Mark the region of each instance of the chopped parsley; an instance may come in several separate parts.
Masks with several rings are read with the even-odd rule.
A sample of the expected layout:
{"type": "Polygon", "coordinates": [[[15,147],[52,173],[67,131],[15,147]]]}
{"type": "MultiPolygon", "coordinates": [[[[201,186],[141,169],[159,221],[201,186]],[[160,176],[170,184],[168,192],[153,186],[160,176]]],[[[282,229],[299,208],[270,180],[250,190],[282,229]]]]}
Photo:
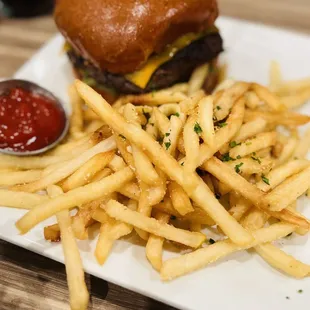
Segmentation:
{"type": "Polygon", "coordinates": [[[126,137],[121,134],[119,134],[119,138],[120,137],[125,140],[126,140],[126,137]]]}
{"type": "Polygon", "coordinates": [[[233,148],[239,145],[241,145],[241,143],[237,143],[236,141],[231,141],[229,144],[230,147],[233,148]]]}
{"type": "Polygon", "coordinates": [[[170,220],[176,220],[176,216],[172,215],[170,216],[170,220]]]}
{"type": "Polygon", "coordinates": [[[256,161],[260,164],[261,164],[261,160],[257,157],[251,156],[251,160],[252,159],[256,161]]]}
{"type": "Polygon", "coordinates": [[[196,122],[194,126],[194,131],[198,134],[202,133],[202,130],[198,122],[196,122]]]}
{"type": "Polygon", "coordinates": [[[303,293],[303,291],[304,290],[300,289],[297,291],[299,294],[303,293]]]}
{"type": "Polygon", "coordinates": [[[241,163],[235,166],[235,171],[238,173],[240,173],[241,169],[240,171],[240,167],[244,164],[243,163],[242,161],[241,163]]]}
{"type": "Polygon", "coordinates": [[[168,133],[165,133],[166,138],[167,137],[170,136],[170,133],[166,132],[168,133]]]}
{"type": "Polygon", "coordinates": [[[226,122],[219,122],[218,125],[218,127],[222,128],[228,125],[227,124],[226,122]]]}
{"type": "Polygon", "coordinates": [[[180,117],[180,114],[177,112],[168,116],[169,120],[170,120],[172,116],[180,117]]]}
{"type": "Polygon", "coordinates": [[[168,150],[170,148],[171,144],[171,142],[165,142],[164,145],[165,143],[166,150],[168,150]]]}
{"type": "Polygon", "coordinates": [[[216,106],[217,111],[218,110],[221,110],[221,107],[220,106],[216,106]]]}
{"type": "Polygon", "coordinates": [[[265,184],[270,185],[269,179],[263,174],[262,173],[261,177],[264,183],[267,183],[265,184]]]}
{"type": "Polygon", "coordinates": [[[246,146],[248,146],[252,144],[252,142],[248,141],[250,142],[246,142],[246,146]]]}
{"type": "Polygon", "coordinates": [[[241,159],[241,156],[239,155],[238,154],[236,158],[238,159],[241,159]]]}
{"type": "Polygon", "coordinates": [[[216,242],[214,239],[210,238],[209,241],[210,245],[211,244],[217,243],[216,242]]]}
{"type": "Polygon", "coordinates": [[[222,155],[222,160],[223,162],[234,161],[235,159],[231,157],[230,157],[229,153],[226,153],[222,155]]]}

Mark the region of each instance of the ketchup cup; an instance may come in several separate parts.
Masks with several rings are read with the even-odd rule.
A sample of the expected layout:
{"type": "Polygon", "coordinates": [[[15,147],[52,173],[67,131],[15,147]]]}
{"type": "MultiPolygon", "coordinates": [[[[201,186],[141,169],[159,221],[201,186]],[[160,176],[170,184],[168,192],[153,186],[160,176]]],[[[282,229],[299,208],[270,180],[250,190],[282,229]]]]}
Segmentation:
{"type": "Polygon", "coordinates": [[[33,155],[45,152],[56,146],[65,136],[68,130],[69,124],[69,119],[63,105],[57,97],[47,90],[34,83],[23,80],[12,79],[0,82],[0,152],[3,153],[21,156],[33,155]]]}

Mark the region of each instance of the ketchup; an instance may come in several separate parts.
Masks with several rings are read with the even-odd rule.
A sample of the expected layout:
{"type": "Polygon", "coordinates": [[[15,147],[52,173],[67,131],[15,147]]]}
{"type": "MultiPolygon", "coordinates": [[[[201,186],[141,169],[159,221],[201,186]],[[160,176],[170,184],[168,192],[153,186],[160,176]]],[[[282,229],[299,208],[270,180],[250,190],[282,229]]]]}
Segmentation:
{"type": "Polygon", "coordinates": [[[66,121],[65,113],[54,99],[35,92],[36,91],[30,91],[20,87],[16,87],[0,95],[0,148],[12,151],[20,152],[33,151],[41,149],[55,142],[61,135],[65,129],[66,121]]]}

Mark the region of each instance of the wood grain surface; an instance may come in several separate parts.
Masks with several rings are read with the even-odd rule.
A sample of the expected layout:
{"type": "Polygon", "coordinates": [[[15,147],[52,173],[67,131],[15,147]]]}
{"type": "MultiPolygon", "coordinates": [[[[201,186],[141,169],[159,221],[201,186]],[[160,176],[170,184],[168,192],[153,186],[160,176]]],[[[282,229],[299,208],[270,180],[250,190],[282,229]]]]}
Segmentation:
{"type": "MultiPolygon", "coordinates": [[[[62,310],[69,309],[68,300],[68,292],[66,283],[65,270],[63,265],[0,240],[0,309],[5,310],[62,310]]],[[[57,32],[50,16],[24,20],[0,20],[0,77],[9,77],[29,58],[33,55],[39,47],[57,32]]],[[[310,33],[310,0],[219,0],[222,15],[226,15],[279,26],[310,33]]],[[[91,294],[90,310],[105,309],[109,310],[132,309],[140,309],[147,310],[160,309],[167,310],[172,308],[155,301],[92,276],[86,275],[87,284],[91,294]]]]}

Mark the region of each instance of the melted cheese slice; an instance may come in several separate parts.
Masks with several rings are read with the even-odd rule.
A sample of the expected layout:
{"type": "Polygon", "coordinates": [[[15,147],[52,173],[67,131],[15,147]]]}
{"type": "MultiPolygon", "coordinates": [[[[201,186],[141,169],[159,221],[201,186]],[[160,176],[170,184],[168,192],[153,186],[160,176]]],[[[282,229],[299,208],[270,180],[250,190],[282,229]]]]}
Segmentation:
{"type": "Polygon", "coordinates": [[[170,60],[178,51],[187,46],[192,42],[202,37],[206,33],[189,33],[179,38],[174,42],[165,48],[163,52],[157,55],[150,57],[148,61],[138,70],[132,73],[125,76],[128,80],[140,87],[145,88],[154,72],[164,63],[170,60]]]}

